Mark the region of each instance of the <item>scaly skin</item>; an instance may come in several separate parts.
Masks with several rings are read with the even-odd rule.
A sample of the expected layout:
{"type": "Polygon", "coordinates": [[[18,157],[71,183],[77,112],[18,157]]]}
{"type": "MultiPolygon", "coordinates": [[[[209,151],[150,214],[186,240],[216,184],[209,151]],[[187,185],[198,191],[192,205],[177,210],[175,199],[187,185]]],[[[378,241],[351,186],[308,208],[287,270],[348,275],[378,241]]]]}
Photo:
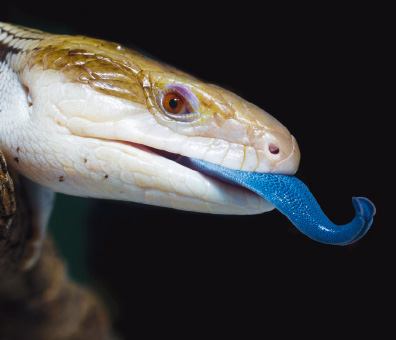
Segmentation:
{"type": "Polygon", "coordinates": [[[150,59],[121,45],[79,36],[56,35],[0,23],[0,145],[10,166],[31,180],[49,189],[66,194],[132,201],[193,211],[234,214],[253,214],[270,210],[274,207],[264,199],[244,189],[225,184],[173,161],[179,155],[200,159],[232,169],[262,173],[294,174],[298,167],[300,156],[296,141],[284,126],[263,110],[222,88],[202,82],[171,67],[150,59]],[[187,101],[191,114],[172,115],[163,108],[163,97],[169,92],[181,93],[187,101]]]}

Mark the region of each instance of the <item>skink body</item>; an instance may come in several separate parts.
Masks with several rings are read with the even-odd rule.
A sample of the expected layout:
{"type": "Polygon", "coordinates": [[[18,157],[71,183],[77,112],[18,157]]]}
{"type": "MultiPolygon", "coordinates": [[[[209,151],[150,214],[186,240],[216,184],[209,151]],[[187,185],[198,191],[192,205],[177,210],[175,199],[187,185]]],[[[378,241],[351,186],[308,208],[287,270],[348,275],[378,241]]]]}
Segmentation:
{"type": "Polygon", "coordinates": [[[172,67],[150,59],[119,44],[78,36],[56,35],[0,23],[0,146],[11,166],[33,182],[54,191],[74,195],[131,201],[185,210],[226,214],[255,214],[278,208],[304,233],[319,242],[343,245],[353,243],[362,237],[370,227],[375,210],[374,206],[368,199],[358,198],[353,200],[356,213],[355,220],[344,226],[338,226],[329,221],[306,186],[293,176],[299,166],[300,154],[296,140],[282,124],[263,110],[232,93],[217,86],[205,83],[172,67]]]}

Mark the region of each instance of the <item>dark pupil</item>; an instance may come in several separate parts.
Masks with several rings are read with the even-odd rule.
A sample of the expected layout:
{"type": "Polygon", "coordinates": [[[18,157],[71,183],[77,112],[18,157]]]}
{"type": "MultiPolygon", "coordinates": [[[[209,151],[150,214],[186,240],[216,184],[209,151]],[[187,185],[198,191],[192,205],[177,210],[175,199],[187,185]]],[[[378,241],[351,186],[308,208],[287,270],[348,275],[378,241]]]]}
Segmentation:
{"type": "Polygon", "coordinates": [[[169,106],[173,109],[177,108],[178,104],[178,100],[176,98],[172,98],[169,102],[169,106]]]}

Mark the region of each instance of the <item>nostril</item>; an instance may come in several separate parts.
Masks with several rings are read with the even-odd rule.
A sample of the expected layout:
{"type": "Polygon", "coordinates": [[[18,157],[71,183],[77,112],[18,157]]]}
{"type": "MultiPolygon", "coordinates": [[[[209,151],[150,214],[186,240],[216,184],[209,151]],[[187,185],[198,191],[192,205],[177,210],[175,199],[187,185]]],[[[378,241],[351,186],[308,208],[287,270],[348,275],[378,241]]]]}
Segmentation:
{"type": "Polygon", "coordinates": [[[280,150],[279,149],[276,145],[272,144],[270,144],[268,148],[270,152],[270,153],[275,154],[273,155],[279,154],[280,150]]]}

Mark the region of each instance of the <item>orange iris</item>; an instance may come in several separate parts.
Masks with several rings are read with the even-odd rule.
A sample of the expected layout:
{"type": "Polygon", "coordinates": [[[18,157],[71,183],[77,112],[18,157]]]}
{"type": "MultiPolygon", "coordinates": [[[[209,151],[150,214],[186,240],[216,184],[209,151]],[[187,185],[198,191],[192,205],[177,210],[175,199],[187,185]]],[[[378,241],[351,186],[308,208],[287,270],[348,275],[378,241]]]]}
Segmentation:
{"type": "Polygon", "coordinates": [[[168,113],[177,115],[179,114],[183,114],[188,113],[187,107],[186,106],[182,98],[182,97],[177,94],[173,93],[167,93],[169,94],[165,94],[162,100],[162,103],[164,108],[168,113]]]}

